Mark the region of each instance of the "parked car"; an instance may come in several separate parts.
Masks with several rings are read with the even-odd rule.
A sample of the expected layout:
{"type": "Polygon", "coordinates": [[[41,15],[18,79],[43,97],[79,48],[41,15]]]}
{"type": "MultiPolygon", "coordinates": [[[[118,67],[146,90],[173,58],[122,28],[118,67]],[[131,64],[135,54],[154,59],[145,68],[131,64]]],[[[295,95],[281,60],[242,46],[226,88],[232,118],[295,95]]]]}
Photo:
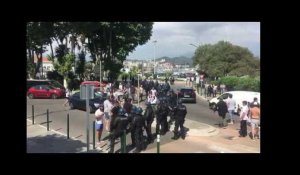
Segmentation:
{"type": "Polygon", "coordinates": [[[193,88],[189,87],[183,87],[179,89],[178,90],[178,98],[181,98],[182,100],[182,102],[191,102],[196,103],[196,97],[195,90],[193,88]]]}
{"type": "Polygon", "coordinates": [[[220,97],[222,97],[225,101],[228,98],[229,94],[232,94],[232,100],[233,98],[236,102],[236,106],[234,112],[237,114],[239,114],[240,111],[242,106],[242,101],[247,101],[249,105],[254,99],[254,97],[257,97],[258,99],[259,104],[260,102],[260,94],[259,92],[245,91],[229,91],[227,92],[226,92],[217,97],[213,98],[210,100],[209,101],[209,105],[211,109],[214,109],[219,101],[220,97]]]}
{"type": "Polygon", "coordinates": [[[29,89],[27,93],[28,98],[32,99],[35,98],[51,98],[53,99],[65,97],[65,91],[66,90],[55,87],[54,87],[50,85],[37,85],[30,88],[29,89]]]}
{"type": "MultiPolygon", "coordinates": [[[[77,92],[75,93],[69,97],[69,103],[70,109],[79,109],[86,110],[86,100],[84,99],[80,99],[80,92],[77,92]]],[[[105,93],[97,91],[97,92],[94,93],[94,99],[90,99],[89,102],[89,104],[90,112],[93,113],[98,109],[99,105],[99,104],[103,104],[104,100],[107,98],[107,93],[105,93]]]]}
{"type": "Polygon", "coordinates": [[[51,85],[53,87],[63,89],[65,90],[65,87],[61,84],[58,82],[54,80],[37,80],[33,79],[31,80],[27,80],[27,92],[29,89],[30,88],[37,85],[51,85]]]}

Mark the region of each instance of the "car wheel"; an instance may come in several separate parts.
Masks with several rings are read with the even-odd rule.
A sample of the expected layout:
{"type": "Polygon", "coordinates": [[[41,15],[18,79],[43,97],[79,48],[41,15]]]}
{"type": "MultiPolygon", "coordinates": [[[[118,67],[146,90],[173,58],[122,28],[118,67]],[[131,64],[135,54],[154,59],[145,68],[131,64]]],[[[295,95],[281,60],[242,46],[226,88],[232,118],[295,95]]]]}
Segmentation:
{"type": "Polygon", "coordinates": [[[94,113],[94,111],[92,107],[90,105],[89,107],[90,113],[94,113]]]}
{"type": "Polygon", "coordinates": [[[213,102],[210,106],[211,109],[215,109],[216,108],[216,104],[214,103],[213,102]]]}
{"type": "Polygon", "coordinates": [[[29,99],[33,99],[34,97],[34,95],[32,94],[28,94],[29,99]]]}
{"type": "Polygon", "coordinates": [[[52,94],[51,97],[53,99],[57,99],[57,95],[56,94],[52,94]]]}

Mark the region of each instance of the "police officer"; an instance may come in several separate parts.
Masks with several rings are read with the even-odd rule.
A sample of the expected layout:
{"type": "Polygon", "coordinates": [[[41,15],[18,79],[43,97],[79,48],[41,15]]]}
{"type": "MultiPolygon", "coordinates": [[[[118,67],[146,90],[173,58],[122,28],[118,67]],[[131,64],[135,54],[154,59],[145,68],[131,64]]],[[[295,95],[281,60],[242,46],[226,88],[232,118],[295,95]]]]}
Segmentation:
{"type": "Polygon", "coordinates": [[[162,107],[162,112],[160,113],[161,117],[161,123],[160,121],[161,127],[161,133],[159,134],[164,135],[166,134],[166,131],[167,133],[169,129],[168,126],[167,117],[169,113],[169,108],[168,106],[166,97],[164,97],[163,96],[161,105],[162,107]]]}
{"type": "Polygon", "coordinates": [[[170,118],[168,122],[168,126],[170,129],[170,127],[175,119],[174,120],[174,115],[176,110],[177,102],[177,96],[172,89],[167,93],[167,99],[169,110],[169,114],[170,118]]]}
{"type": "Polygon", "coordinates": [[[152,133],[151,126],[153,122],[154,118],[154,112],[152,108],[150,103],[147,102],[146,105],[146,109],[144,115],[145,120],[146,124],[146,130],[148,143],[152,143],[154,140],[152,133]]]}
{"type": "Polygon", "coordinates": [[[181,136],[183,140],[185,137],[185,129],[183,125],[185,120],[185,117],[187,113],[186,106],[182,104],[182,100],[180,98],[178,101],[178,104],[176,108],[175,117],[175,123],[174,136],[171,138],[176,140],[181,136]],[[180,125],[180,133],[179,135],[178,128],[180,125]]]}
{"type": "Polygon", "coordinates": [[[119,109],[121,108],[113,108],[113,110],[111,110],[112,116],[111,114],[110,131],[110,149],[109,153],[114,153],[114,147],[116,138],[120,137],[122,128],[122,125],[120,117],[118,117],[122,114],[119,114],[119,109]]]}
{"type": "Polygon", "coordinates": [[[146,128],[145,123],[145,121],[142,115],[143,110],[141,109],[143,108],[139,107],[134,110],[135,114],[133,118],[132,125],[132,130],[131,134],[133,145],[137,146],[136,147],[135,153],[140,152],[143,148],[144,144],[143,143],[143,128],[146,128]]]}

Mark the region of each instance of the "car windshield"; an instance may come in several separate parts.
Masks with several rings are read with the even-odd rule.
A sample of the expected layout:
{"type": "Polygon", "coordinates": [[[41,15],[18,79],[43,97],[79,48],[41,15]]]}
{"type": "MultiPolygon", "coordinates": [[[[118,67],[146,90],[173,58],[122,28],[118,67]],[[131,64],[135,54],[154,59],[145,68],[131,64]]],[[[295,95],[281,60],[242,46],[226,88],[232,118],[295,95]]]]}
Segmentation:
{"type": "Polygon", "coordinates": [[[96,93],[95,91],[95,97],[105,97],[105,93],[97,91],[96,93]]]}
{"type": "Polygon", "coordinates": [[[51,86],[55,87],[56,88],[63,88],[63,86],[59,83],[55,81],[51,81],[51,86]]]}
{"type": "Polygon", "coordinates": [[[181,92],[190,92],[190,93],[194,91],[191,89],[181,89],[181,92]]]}
{"type": "Polygon", "coordinates": [[[45,87],[48,89],[54,89],[59,88],[51,85],[49,85],[45,87]]]}

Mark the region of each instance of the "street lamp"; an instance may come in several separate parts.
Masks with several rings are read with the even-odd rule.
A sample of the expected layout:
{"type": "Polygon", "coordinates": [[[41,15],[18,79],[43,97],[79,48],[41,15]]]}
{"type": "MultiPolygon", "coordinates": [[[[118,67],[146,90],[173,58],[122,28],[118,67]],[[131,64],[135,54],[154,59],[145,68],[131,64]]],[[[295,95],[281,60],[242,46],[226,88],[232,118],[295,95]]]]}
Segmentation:
{"type": "MultiPolygon", "coordinates": [[[[200,83],[200,94],[202,97],[202,85],[203,79],[203,75],[200,75],[199,79],[200,83]]],[[[189,45],[193,46],[197,48],[201,46],[198,46],[194,44],[190,43],[189,45]]],[[[198,86],[197,89],[199,92],[199,84],[196,86],[198,86]]],[[[200,70],[200,66],[198,63],[199,68],[200,70]]]]}
{"type": "Polygon", "coordinates": [[[156,52],[156,46],[157,40],[155,40],[153,41],[154,45],[154,66],[153,73],[153,77],[154,79],[155,71],[155,66],[156,52]]]}

